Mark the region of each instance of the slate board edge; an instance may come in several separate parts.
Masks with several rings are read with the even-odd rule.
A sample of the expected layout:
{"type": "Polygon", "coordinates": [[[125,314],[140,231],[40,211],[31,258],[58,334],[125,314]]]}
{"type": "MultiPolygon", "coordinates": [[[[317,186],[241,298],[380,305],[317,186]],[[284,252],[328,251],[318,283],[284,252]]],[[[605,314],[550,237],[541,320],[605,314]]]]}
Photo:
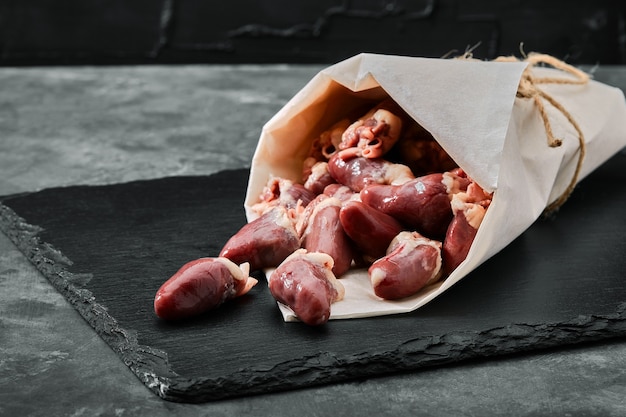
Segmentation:
{"type": "Polygon", "coordinates": [[[435,336],[423,337],[406,341],[391,351],[379,352],[366,352],[340,357],[325,352],[277,364],[270,369],[242,369],[228,376],[216,378],[186,378],[173,372],[169,364],[166,352],[138,344],[136,331],[119,327],[117,322],[95,298],[91,292],[75,284],[82,280],[79,276],[66,270],[73,263],[53,246],[39,239],[40,227],[28,223],[10,208],[0,202],[0,228],[28,259],[68,301],[143,383],[146,387],[165,400],[177,402],[202,403],[221,399],[295,389],[393,373],[415,370],[473,359],[503,356],[508,354],[534,351],[565,345],[574,345],[626,336],[626,302],[618,305],[615,312],[607,315],[587,315],[556,323],[516,323],[477,332],[452,332],[435,336]]]}

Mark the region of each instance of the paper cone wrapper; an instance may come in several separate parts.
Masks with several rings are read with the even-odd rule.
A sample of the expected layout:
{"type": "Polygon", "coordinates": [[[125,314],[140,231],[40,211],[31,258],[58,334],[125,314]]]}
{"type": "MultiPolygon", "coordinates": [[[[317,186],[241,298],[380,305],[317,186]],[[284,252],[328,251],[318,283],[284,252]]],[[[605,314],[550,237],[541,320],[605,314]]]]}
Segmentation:
{"type": "MultiPolygon", "coordinates": [[[[546,127],[533,100],[517,97],[518,86],[527,62],[503,62],[460,59],[434,59],[368,54],[361,54],[322,70],[287,103],[263,128],[252,162],[245,207],[249,222],[256,217],[251,208],[258,201],[263,188],[271,177],[281,177],[301,182],[303,162],[308,155],[313,140],[335,123],[354,114],[355,109],[368,109],[389,96],[434,137],[441,146],[470,177],[487,191],[495,193],[465,261],[445,279],[428,287],[411,297],[397,301],[382,300],[373,293],[366,269],[354,269],[340,279],[345,288],[345,299],[332,304],[331,319],[366,317],[408,312],[419,308],[437,297],[523,233],[567,187],[575,171],[579,151],[578,133],[562,113],[546,104],[550,123],[556,137],[564,141],[560,147],[549,147],[546,140],[546,127]]],[[[582,179],[626,145],[626,104],[621,90],[593,81],[581,85],[547,84],[540,87],[565,108],[581,128],[586,144],[586,156],[577,180],[582,179]]],[[[539,76],[569,77],[557,69],[533,67],[532,71],[539,76]]],[[[286,321],[297,320],[289,308],[278,304],[286,321]]]]}

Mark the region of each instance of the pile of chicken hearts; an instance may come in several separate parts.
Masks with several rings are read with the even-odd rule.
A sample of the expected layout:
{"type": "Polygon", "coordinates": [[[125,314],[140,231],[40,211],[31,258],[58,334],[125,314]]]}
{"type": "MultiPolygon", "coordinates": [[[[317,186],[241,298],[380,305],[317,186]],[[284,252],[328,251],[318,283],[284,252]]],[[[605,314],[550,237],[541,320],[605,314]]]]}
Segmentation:
{"type": "Polygon", "coordinates": [[[401,299],[415,294],[425,287],[446,277],[465,259],[492,197],[463,172],[428,133],[409,117],[392,100],[385,100],[355,121],[341,120],[313,141],[309,157],[304,162],[301,183],[282,178],[270,178],[253,210],[259,216],[244,226],[228,240],[217,257],[202,258],[187,263],[158,289],[154,302],[155,314],[165,320],[176,320],[204,313],[235,297],[246,294],[258,281],[250,276],[248,271],[275,268],[269,278],[269,289],[275,299],[290,308],[303,323],[320,326],[329,320],[332,304],[342,299],[346,293],[340,279],[350,268],[367,268],[374,295],[387,300],[401,299]]]}

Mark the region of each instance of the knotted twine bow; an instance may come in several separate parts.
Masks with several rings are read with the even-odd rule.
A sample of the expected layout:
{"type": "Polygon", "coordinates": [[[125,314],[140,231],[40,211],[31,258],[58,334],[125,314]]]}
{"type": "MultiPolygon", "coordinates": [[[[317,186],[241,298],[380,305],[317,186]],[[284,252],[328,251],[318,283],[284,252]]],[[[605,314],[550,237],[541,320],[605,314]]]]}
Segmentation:
{"type": "MultiPolygon", "coordinates": [[[[548,145],[552,148],[562,146],[562,140],[555,137],[553,132],[544,101],[556,108],[568,121],[577,132],[579,144],[578,151],[578,161],[573,175],[567,187],[562,194],[544,209],[544,215],[548,216],[558,210],[570,196],[576,186],[586,152],[586,145],[583,132],[573,116],[565,109],[563,105],[538,86],[542,84],[558,84],[583,85],[589,81],[589,75],[582,71],[550,55],[534,53],[526,55],[521,52],[525,57],[523,61],[529,64],[523,72],[518,86],[517,97],[533,100],[542,118],[546,132],[548,145]],[[533,68],[538,65],[548,65],[574,76],[572,77],[536,77],[533,73],[533,68]]],[[[519,62],[520,60],[514,56],[502,56],[493,60],[497,62],[519,62]]],[[[456,58],[458,59],[473,59],[472,48],[456,58]]]]}
{"type": "MultiPolygon", "coordinates": [[[[518,88],[517,97],[533,100],[542,118],[545,128],[549,147],[558,147],[562,145],[562,140],[555,137],[553,132],[544,101],[550,104],[562,114],[577,132],[579,144],[577,165],[570,182],[562,194],[545,208],[544,215],[548,215],[556,211],[569,198],[577,183],[586,152],[586,145],[584,135],[579,125],[570,113],[565,109],[563,105],[538,86],[542,84],[562,84],[583,85],[589,81],[589,75],[578,69],[552,56],[544,54],[531,53],[522,61],[530,63],[522,74],[518,88]],[[542,64],[548,65],[572,75],[574,77],[536,77],[532,71],[535,66],[542,64]]],[[[493,61],[500,62],[518,62],[517,57],[498,57],[493,61]]]]}

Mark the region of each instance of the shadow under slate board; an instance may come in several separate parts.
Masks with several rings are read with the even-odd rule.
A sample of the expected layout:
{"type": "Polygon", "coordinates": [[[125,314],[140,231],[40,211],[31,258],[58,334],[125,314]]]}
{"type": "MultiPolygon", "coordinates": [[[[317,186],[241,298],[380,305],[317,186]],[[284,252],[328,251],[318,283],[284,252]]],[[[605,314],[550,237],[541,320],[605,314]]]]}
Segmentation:
{"type": "Polygon", "coordinates": [[[176,177],[103,186],[74,186],[0,198],[0,227],[148,387],[167,401],[198,402],[311,386],[474,359],[626,336],[626,171],[626,154],[620,153],[583,180],[554,219],[541,219],[515,241],[435,301],[412,313],[386,317],[333,321],[317,328],[283,321],[263,279],[251,292],[203,316],[175,325],[161,321],[153,313],[153,298],[158,287],[187,261],[204,256],[215,256],[227,239],[245,223],[242,204],[248,177],[248,170],[225,171],[207,177],[176,177]]]}

